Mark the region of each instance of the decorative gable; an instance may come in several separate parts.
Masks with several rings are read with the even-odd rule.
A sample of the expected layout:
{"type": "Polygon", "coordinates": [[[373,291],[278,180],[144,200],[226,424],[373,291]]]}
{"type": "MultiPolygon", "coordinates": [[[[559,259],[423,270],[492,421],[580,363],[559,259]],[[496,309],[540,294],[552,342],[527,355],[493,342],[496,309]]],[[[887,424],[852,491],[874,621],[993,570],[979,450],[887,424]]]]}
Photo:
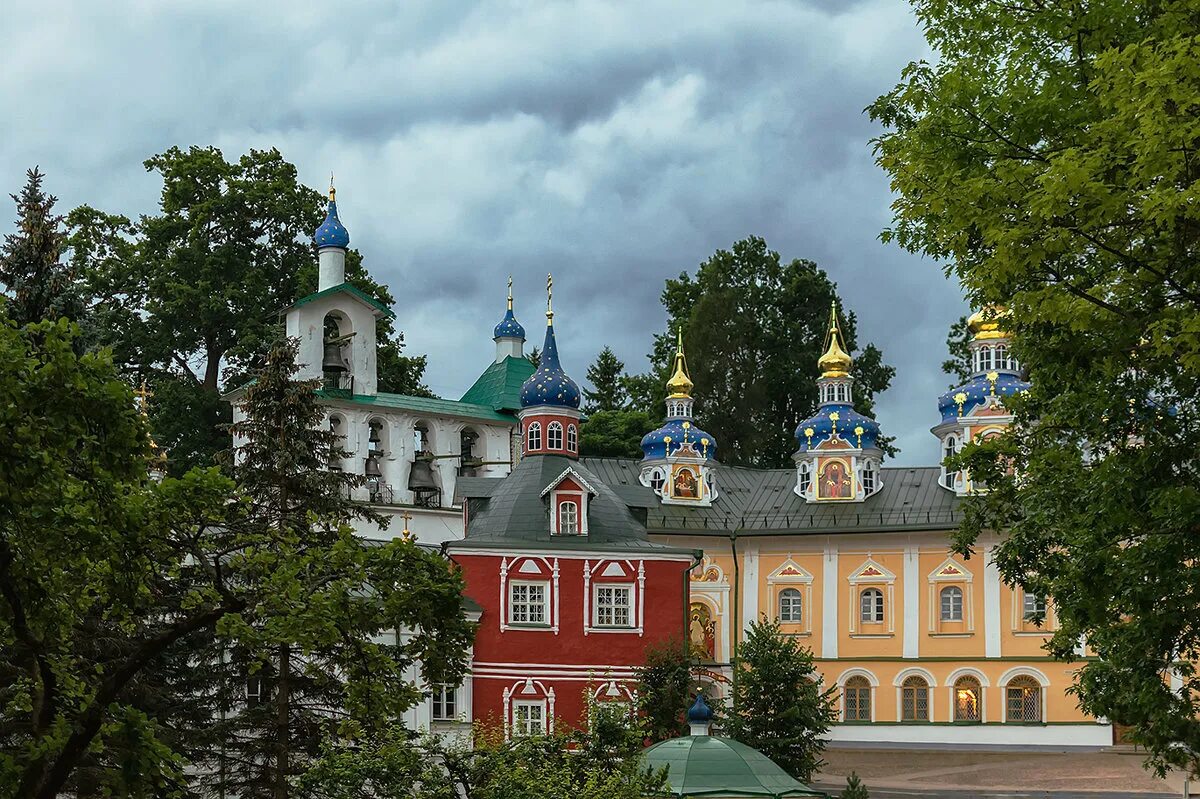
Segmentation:
{"type": "Polygon", "coordinates": [[[850,584],[869,583],[893,583],[897,576],[891,571],[869,556],[866,561],[849,577],[850,584]]]}
{"type": "Polygon", "coordinates": [[[960,582],[968,582],[972,581],[973,575],[965,567],[960,564],[952,557],[947,557],[934,571],[929,574],[928,579],[934,582],[945,582],[949,581],[960,582]]]}
{"type": "Polygon", "coordinates": [[[541,493],[542,498],[549,494],[550,502],[550,535],[588,535],[588,499],[597,493],[588,482],[573,468],[568,467],[549,484],[541,493]]]}
{"type": "Polygon", "coordinates": [[[768,575],[768,583],[800,583],[807,584],[813,581],[813,575],[789,557],[786,561],[768,575]]]}

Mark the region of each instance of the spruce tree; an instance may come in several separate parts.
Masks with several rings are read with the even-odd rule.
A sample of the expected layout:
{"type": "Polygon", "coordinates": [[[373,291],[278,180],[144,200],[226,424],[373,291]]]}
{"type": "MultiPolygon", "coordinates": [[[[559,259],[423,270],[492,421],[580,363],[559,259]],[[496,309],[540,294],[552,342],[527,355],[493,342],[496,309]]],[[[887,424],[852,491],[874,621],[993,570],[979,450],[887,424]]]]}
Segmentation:
{"type": "Polygon", "coordinates": [[[0,250],[0,280],[9,296],[5,315],[19,326],[46,319],[66,318],[79,322],[84,310],[82,295],[70,267],[61,261],[66,237],[63,217],[54,213],[56,198],[43,192],[44,174],[35,167],[27,171],[27,182],[19,194],[10,195],[17,206],[16,233],[6,235],[0,250]]]}
{"type": "Polygon", "coordinates": [[[869,792],[867,788],[861,781],[856,772],[851,772],[847,779],[847,784],[840,794],[840,799],[869,799],[869,792]]]}
{"type": "Polygon", "coordinates": [[[625,408],[628,403],[628,392],[624,383],[624,363],[620,361],[610,347],[605,346],[596,359],[587,369],[586,378],[592,389],[585,388],[583,392],[585,401],[584,412],[590,414],[600,411],[615,411],[625,408]]]}
{"type": "Polygon", "coordinates": [[[762,752],[799,781],[807,782],[822,763],[820,756],[824,746],[822,738],[835,720],[833,688],[822,691],[818,685],[819,675],[814,665],[811,651],[799,645],[795,639],[784,634],[776,621],[763,619],[752,623],[745,640],[739,649],[740,668],[732,694],[732,712],[727,721],[733,738],[762,752]]]}

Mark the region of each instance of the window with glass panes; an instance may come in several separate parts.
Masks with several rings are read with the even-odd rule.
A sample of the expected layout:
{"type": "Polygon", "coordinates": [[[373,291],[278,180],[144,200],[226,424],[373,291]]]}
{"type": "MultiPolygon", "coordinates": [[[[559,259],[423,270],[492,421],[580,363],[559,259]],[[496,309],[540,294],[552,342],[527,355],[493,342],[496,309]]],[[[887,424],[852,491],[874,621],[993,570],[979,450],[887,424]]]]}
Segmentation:
{"type": "Polygon", "coordinates": [[[576,503],[572,501],[563,501],[559,507],[559,526],[558,533],[564,535],[575,535],[579,533],[578,520],[578,507],[576,503]]]}
{"type": "Polygon", "coordinates": [[[560,450],[563,448],[563,426],[558,422],[553,422],[548,425],[547,432],[547,449],[560,450]]]}
{"type": "Polygon", "coordinates": [[[1010,722],[1040,722],[1042,718],[1041,686],[1034,678],[1027,676],[1019,676],[1009,682],[1005,689],[1006,705],[1006,720],[1010,722]]]}
{"type": "Polygon", "coordinates": [[[882,623],[884,619],[884,599],[882,591],[876,588],[867,588],[860,595],[860,620],[864,623],[882,623]]]}
{"type": "Polygon", "coordinates": [[[1044,598],[1035,594],[1025,593],[1023,597],[1023,615],[1024,621],[1031,622],[1037,620],[1044,620],[1047,608],[1044,598]]]}
{"type": "Polygon", "coordinates": [[[509,619],[512,624],[544,624],[547,620],[546,605],[547,587],[546,583],[512,582],[509,587],[509,619]]]}
{"type": "Polygon", "coordinates": [[[978,679],[971,676],[964,676],[955,682],[953,689],[954,697],[954,720],[959,722],[968,721],[981,721],[981,711],[982,688],[978,679]]]}
{"type": "Polygon", "coordinates": [[[595,605],[594,609],[595,627],[630,627],[631,623],[632,586],[608,586],[602,585],[595,587],[595,605]]]}
{"type": "Polygon", "coordinates": [[[433,688],[431,700],[432,708],[431,716],[435,720],[454,720],[457,716],[457,695],[456,688],[445,684],[439,684],[433,688]]]}
{"type": "Polygon", "coordinates": [[[792,588],[786,588],[779,593],[779,621],[787,623],[800,623],[802,619],[802,599],[800,590],[792,588]]]}
{"type": "Polygon", "coordinates": [[[947,586],[940,591],[940,617],[942,621],[952,621],[957,622],[963,620],[963,592],[958,586],[947,586]]]}
{"type": "Polygon", "coordinates": [[[843,713],[845,721],[871,721],[871,687],[869,682],[865,677],[857,675],[847,679],[843,687],[843,713]]]}
{"type": "Polygon", "coordinates": [[[929,687],[927,682],[923,677],[913,675],[905,679],[901,688],[901,721],[929,721],[929,687]]]}
{"type": "Polygon", "coordinates": [[[545,704],[540,701],[536,702],[516,701],[514,705],[513,712],[514,718],[513,731],[516,736],[525,736],[540,735],[546,733],[545,704]]]}

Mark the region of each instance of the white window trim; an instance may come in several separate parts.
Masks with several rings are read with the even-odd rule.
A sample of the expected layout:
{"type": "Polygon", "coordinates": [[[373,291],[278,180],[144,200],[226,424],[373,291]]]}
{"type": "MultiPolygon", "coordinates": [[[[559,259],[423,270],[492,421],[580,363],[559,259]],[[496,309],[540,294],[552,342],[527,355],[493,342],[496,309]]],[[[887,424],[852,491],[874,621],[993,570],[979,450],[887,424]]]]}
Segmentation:
{"type": "Polygon", "coordinates": [[[636,607],[635,586],[631,583],[626,582],[616,583],[611,582],[605,583],[592,583],[592,631],[630,631],[636,628],[636,607]],[[599,623],[600,605],[600,591],[605,590],[618,590],[627,594],[628,598],[627,609],[629,623],[625,625],[603,624],[599,623]]]}
{"type": "Polygon", "coordinates": [[[947,677],[946,684],[949,700],[947,721],[955,723],[955,713],[957,702],[955,693],[957,681],[965,677],[971,677],[978,681],[980,688],[980,717],[978,722],[956,722],[960,723],[985,723],[987,719],[987,699],[990,682],[985,674],[977,669],[966,667],[955,670],[947,677]]]}
{"type": "Polygon", "coordinates": [[[533,628],[537,629],[550,627],[550,583],[546,580],[515,579],[508,582],[508,600],[506,606],[506,612],[508,619],[508,627],[513,628],[533,628]],[[540,622],[514,621],[513,616],[514,605],[513,596],[513,589],[522,586],[537,586],[543,589],[542,613],[544,621],[540,622]]]}
{"type": "Polygon", "coordinates": [[[551,515],[551,535],[561,535],[588,536],[588,516],[587,512],[589,496],[587,491],[565,489],[550,491],[551,515]],[[571,502],[576,505],[577,532],[572,534],[562,533],[560,526],[560,503],[571,502]]]}
{"type": "Polygon", "coordinates": [[[578,426],[572,423],[568,425],[566,436],[566,446],[568,451],[575,454],[578,450],[578,426]]]}
{"type": "Polygon", "coordinates": [[[896,692],[896,717],[898,722],[904,724],[915,724],[930,723],[936,720],[936,714],[935,701],[937,682],[932,673],[925,669],[913,667],[901,671],[894,679],[894,684],[896,692]],[[904,682],[909,678],[915,676],[922,678],[926,684],[927,701],[928,705],[926,719],[908,720],[903,719],[903,694],[904,682]]]}
{"type": "Polygon", "coordinates": [[[461,721],[463,717],[461,705],[461,686],[454,686],[444,683],[440,683],[431,686],[430,709],[430,718],[432,722],[450,722],[461,721]],[[449,695],[454,711],[453,715],[444,715],[445,705],[445,699],[449,695]],[[439,694],[441,695],[443,715],[437,715],[435,708],[437,707],[439,694]]]}
{"type": "Polygon", "coordinates": [[[564,450],[565,440],[565,434],[562,423],[556,421],[552,421],[547,425],[546,432],[546,442],[545,449],[559,451],[564,450]],[[553,438],[552,433],[557,433],[557,437],[558,441],[557,446],[552,442],[553,438]]]}
{"type": "Polygon", "coordinates": [[[632,560],[621,560],[604,559],[596,561],[585,560],[584,565],[583,616],[585,636],[595,633],[610,634],[626,634],[635,633],[640,637],[644,636],[645,604],[645,570],[644,561],[638,560],[635,568],[632,560]],[[601,587],[619,587],[631,587],[630,610],[631,626],[621,627],[599,626],[595,624],[594,610],[596,603],[596,592],[601,587]],[[620,581],[606,580],[599,576],[610,565],[616,563],[622,565],[626,575],[636,572],[636,581],[620,581]]]}
{"type": "Polygon", "coordinates": [[[960,623],[964,621],[965,617],[965,594],[959,586],[955,585],[948,585],[937,590],[939,620],[943,622],[960,623]],[[948,618],[947,613],[947,608],[945,602],[945,598],[953,596],[946,592],[957,591],[958,609],[957,619],[953,617],[954,603],[952,598],[949,609],[952,612],[948,618]]]}
{"type": "MultiPolygon", "coordinates": [[[[557,635],[560,627],[560,604],[558,600],[560,571],[558,558],[549,559],[542,556],[521,556],[513,554],[506,554],[502,557],[500,568],[499,600],[502,612],[496,614],[499,618],[500,631],[505,632],[510,628],[509,619],[510,608],[508,583],[510,570],[520,574],[520,564],[530,561],[541,563],[544,568],[539,570],[543,575],[546,570],[550,571],[550,589],[547,597],[552,615],[550,627],[534,626],[523,624],[516,625],[517,629],[530,631],[547,629],[557,635]]],[[[536,581],[545,581],[545,577],[539,577],[536,581]]]]}
{"type": "Polygon", "coordinates": [[[808,616],[807,610],[804,599],[804,594],[801,589],[789,586],[780,589],[776,595],[776,617],[781,624],[803,624],[808,616]],[[783,609],[783,602],[785,595],[789,591],[794,592],[796,598],[799,602],[799,619],[784,618],[783,609]]]}
{"type": "Polygon", "coordinates": [[[526,440],[526,452],[532,452],[539,451],[545,448],[542,443],[542,431],[540,422],[530,422],[530,424],[527,429],[526,440]],[[534,444],[535,434],[536,432],[536,445],[534,444]]]}
{"type": "Polygon", "coordinates": [[[533,734],[526,731],[519,731],[518,720],[521,708],[538,709],[540,717],[540,736],[548,733],[547,700],[514,700],[512,704],[512,737],[525,737],[533,734]]]}

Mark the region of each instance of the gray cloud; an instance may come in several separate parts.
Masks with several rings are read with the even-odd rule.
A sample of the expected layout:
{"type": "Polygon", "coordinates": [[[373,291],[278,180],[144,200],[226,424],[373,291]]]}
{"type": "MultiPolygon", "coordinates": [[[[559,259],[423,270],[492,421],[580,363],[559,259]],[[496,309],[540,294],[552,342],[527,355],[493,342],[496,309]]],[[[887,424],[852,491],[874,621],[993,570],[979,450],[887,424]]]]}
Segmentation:
{"type": "Polygon", "coordinates": [[[760,234],[786,258],[811,257],[833,276],[858,317],[863,339],[880,345],[899,375],[878,404],[879,420],[903,448],[901,463],[933,463],[938,456],[932,435],[946,327],[964,308],[958,291],[934,265],[878,243],[890,200],[886,177],[873,165],[868,140],[878,132],[861,110],[894,83],[903,64],[928,54],[905,0],[726,3],[459,3],[251,4],[196,2],[19,3],[7,13],[14,26],[1,60],[0,181],[15,190],[25,168],[38,162],[66,208],[83,201],[131,214],[153,210],[159,186],[141,167],[142,159],[171,145],[218,144],[231,158],[251,147],[277,146],[317,188],[336,170],[343,218],[374,275],[391,284],[411,351],[430,354],[429,382],[438,393],[456,397],[490,361],[490,328],[502,313],[505,277],[516,275],[518,315],[539,340],[544,274],[555,272],[560,351],[577,380],[600,347],[609,343],[632,369],[643,369],[651,333],[664,325],[658,298],[663,282],[745,235],[760,234]]]}

